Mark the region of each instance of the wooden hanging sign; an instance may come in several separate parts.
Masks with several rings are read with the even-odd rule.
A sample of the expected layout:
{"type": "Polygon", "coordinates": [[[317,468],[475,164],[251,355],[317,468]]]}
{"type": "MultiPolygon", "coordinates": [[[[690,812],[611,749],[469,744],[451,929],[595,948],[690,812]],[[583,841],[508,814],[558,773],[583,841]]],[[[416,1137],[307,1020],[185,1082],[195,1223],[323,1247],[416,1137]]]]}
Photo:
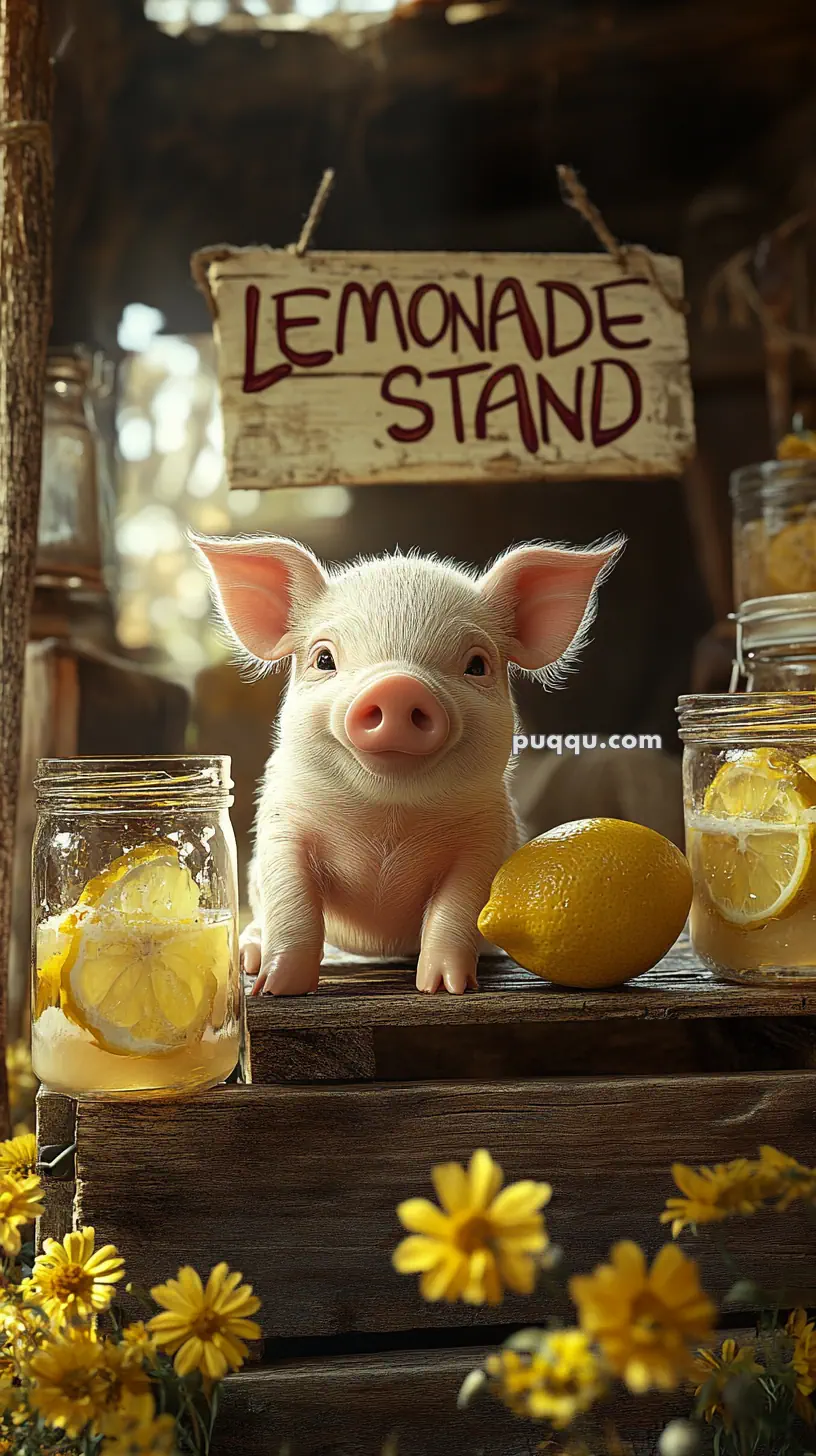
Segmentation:
{"type": "Polygon", "coordinates": [[[659,477],[678,473],[694,450],[694,429],[685,317],[672,301],[683,297],[680,259],[649,254],[649,269],[632,264],[628,273],[609,255],[306,252],[254,248],[214,250],[195,256],[194,269],[206,282],[215,321],[229,482],[233,488],[412,482],[460,483],[608,477],[659,477]]]}

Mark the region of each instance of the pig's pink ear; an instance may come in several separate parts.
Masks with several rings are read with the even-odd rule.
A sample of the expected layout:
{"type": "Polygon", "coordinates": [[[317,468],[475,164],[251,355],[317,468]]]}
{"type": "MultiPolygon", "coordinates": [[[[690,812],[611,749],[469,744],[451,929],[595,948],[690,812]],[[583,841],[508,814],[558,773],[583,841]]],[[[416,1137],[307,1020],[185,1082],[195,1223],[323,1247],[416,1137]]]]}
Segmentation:
{"type": "Polygon", "coordinates": [[[274,662],[291,655],[294,650],[293,626],[299,612],[310,606],[325,589],[327,578],[318,560],[300,543],[281,537],[214,539],[191,535],[192,542],[209,569],[217,605],[224,621],[240,644],[256,659],[274,662]]]}
{"type": "Polygon", "coordinates": [[[593,549],[575,550],[545,545],[522,546],[509,551],[482,577],[480,585],[484,597],[506,615],[510,631],[509,660],[526,671],[539,672],[579,650],[594,615],[597,588],[613,566],[625,543],[623,537],[615,537],[593,549]]]}

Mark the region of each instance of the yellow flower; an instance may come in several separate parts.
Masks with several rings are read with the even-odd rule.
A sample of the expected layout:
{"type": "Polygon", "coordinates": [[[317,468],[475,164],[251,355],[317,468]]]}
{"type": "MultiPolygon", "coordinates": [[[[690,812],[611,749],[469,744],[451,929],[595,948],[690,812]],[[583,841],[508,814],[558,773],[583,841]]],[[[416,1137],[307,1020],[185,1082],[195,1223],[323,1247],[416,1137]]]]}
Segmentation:
{"type": "Polygon", "coordinates": [[[107,1434],[109,1428],[115,1431],[124,1417],[147,1422],[156,1412],[148,1377],[137,1354],[123,1346],[99,1340],[92,1328],[72,1328],[52,1333],[28,1361],[25,1371],[30,1383],[29,1400],[48,1425],[63,1429],[68,1436],[77,1437],[87,1426],[93,1435],[107,1434]]]}
{"type": "Polygon", "coordinates": [[[663,1223],[671,1222],[673,1238],[686,1227],[721,1220],[735,1214],[751,1215],[761,1206],[765,1195],[763,1186],[758,1176],[758,1165],[745,1159],[738,1159],[731,1162],[710,1167],[702,1167],[697,1170],[679,1163],[673,1165],[672,1174],[679,1189],[685,1196],[681,1198],[670,1198],[660,1218],[663,1223]]]}
{"type": "Polygon", "coordinates": [[[487,1358],[486,1367],[493,1391],[513,1413],[535,1420],[546,1420],[556,1429],[562,1429],[587,1410],[605,1393],[606,1385],[603,1370],[584,1333],[576,1328],[541,1334],[539,1347],[528,1353],[507,1348],[487,1358]]]}
{"type": "Polygon", "coordinates": [[[61,1244],[53,1239],[45,1239],[44,1251],[35,1261],[31,1277],[23,1283],[26,1301],[42,1308],[56,1329],[66,1323],[88,1319],[94,1314],[108,1308],[114,1296],[114,1285],[124,1276],[124,1262],[113,1244],[94,1252],[95,1233],[93,1228],[87,1227],[79,1231],[69,1232],[61,1244]]]}
{"type": "Polygon", "coordinates": [[[137,1352],[143,1361],[154,1361],[157,1349],[155,1340],[148,1331],[143,1320],[130,1322],[122,1331],[122,1344],[137,1352]]]}
{"type": "Polygon", "coordinates": [[[716,1308],[700,1286],[696,1262],[687,1258],[675,1244],[662,1247],[649,1270],[642,1249],[631,1241],[617,1243],[611,1250],[611,1263],[598,1266],[592,1275],[572,1278],[569,1290],[579,1310],[580,1324],[589,1337],[598,1343],[608,1364],[635,1394],[654,1388],[666,1390],[675,1388],[694,1366],[691,1344],[709,1343],[716,1308]]]}
{"type": "Polygon", "coordinates": [[[430,1172],[442,1209],[423,1198],[411,1198],[398,1206],[397,1215],[411,1236],[402,1241],[393,1254],[393,1265],[400,1274],[420,1273],[420,1293],[427,1301],[462,1299],[469,1304],[499,1304],[505,1287],[519,1294],[531,1294],[536,1282],[537,1258],[547,1247],[548,1237],[541,1209],[550,1201],[551,1189],[548,1184],[525,1180],[502,1187],[505,1175],[484,1148],[472,1155],[467,1171],[457,1163],[435,1165],[430,1172]]]}
{"type": "Polygon", "coordinates": [[[0,1176],[0,1247],[8,1257],[19,1253],[21,1246],[20,1228],[33,1223],[43,1211],[44,1197],[40,1178],[33,1174],[19,1178],[3,1172],[0,1176]]]}
{"type": "Polygon", "coordinates": [[[766,1198],[777,1199],[776,1207],[778,1211],[785,1211],[796,1201],[801,1200],[810,1203],[816,1203],[816,1169],[806,1167],[793,1158],[768,1145],[763,1145],[760,1150],[759,1175],[762,1180],[766,1198]]]}
{"type": "Polygon", "coordinates": [[[728,1338],[723,1343],[718,1357],[713,1350],[700,1350],[694,1363],[694,1371],[701,1382],[694,1392],[698,1399],[705,1393],[705,1403],[701,1412],[709,1423],[716,1414],[720,1416],[726,1429],[731,1430],[733,1416],[724,1398],[726,1387],[737,1378],[763,1374],[762,1366],[757,1363],[755,1347],[749,1344],[739,1348],[735,1340],[728,1338]]]}
{"type": "Polygon", "coordinates": [[[37,1147],[36,1137],[32,1132],[0,1143],[0,1173],[9,1173],[18,1178],[36,1173],[37,1147]]]}
{"type": "Polygon", "coordinates": [[[103,1435],[114,1434],[119,1430],[123,1419],[146,1421],[152,1419],[155,1414],[155,1404],[148,1376],[144,1369],[139,1352],[126,1346],[106,1341],[100,1343],[99,1367],[105,1389],[103,1405],[94,1422],[94,1433],[103,1435]]]}
{"type": "Polygon", "coordinates": [[[102,1416],[106,1405],[109,1387],[102,1368],[102,1345],[90,1331],[83,1329],[52,1335],[28,1361],[27,1372],[30,1380],[29,1397],[30,1404],[49,1426],[64,1430],[67,1436],[75,1438],[90,1424],[102,1416]]]}
{"type": "Polygon", "coordinates": [[[5,1340],[4,1353],[9,1354],[19,1364],[33,1352],[48,1329],[47,1322],[39,1311],[25,1307],[22,1303],[19,1303],[5,1290],[0,1298],[0,1330],[5,1340]]]}
{"type": "Polygon", "coordinates": [[[173,1456],[176,1451],[175,1433],[176,1423],[172,1416],[164,1415],[141,1420],[131,1414],[119,1419],[118,1426],[112,1423],[103,1448],[104,1456],[173,1456]]]}
{"type": "Polygon", "coordinates": [[[149,1321],[148,1328],[157,1344],[173,1354],[176,1373],[182,1377],[197,1369],[209,1380],[221,1380],[229,1369],[239,1369],[248,1353],[244,1340],[260,1339],[262,1330],[249,1317],[260,1308],[260,1300],[252,1294],[252,1287],[241,1283],[242,1274],[229,1271],[227,1263],[220,1263],[211,1271],[205,1288],[197,1272],[189,1266],[179,1269],[176,1279],[155,1287],[150,1292],[163,1310],[149,1321]]]}
{"type": "Polygon", "coordinates": [[[789,1317],[786,1328],[787,1332],[793,1341],[791,1364],[796,1376],[795,1407],[800,1416],[809,1424],[814,1423],[814,1412],[810,1397],[816,1389],[816,1330],[813,1323],[808,1322],[806,1311],[798,1308],[789,1317]]]}

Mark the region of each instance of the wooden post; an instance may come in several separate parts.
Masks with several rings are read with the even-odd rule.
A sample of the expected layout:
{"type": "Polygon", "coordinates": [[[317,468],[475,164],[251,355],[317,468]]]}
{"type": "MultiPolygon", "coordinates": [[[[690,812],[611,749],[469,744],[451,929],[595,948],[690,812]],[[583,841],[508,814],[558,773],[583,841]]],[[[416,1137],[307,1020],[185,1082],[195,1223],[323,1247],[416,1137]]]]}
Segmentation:
{"type": "Polygon", "coordinates": [[[7,973],[10,932],[14,833],[19,772],[23,673],[35,563],[40,487],[45,360],[51,315],[51,213],[53,192],[50,131],[51,83],[45,0],[0,0],[0,1135],[7,1136],[9,1113],[5,1062],[7,973]]]}

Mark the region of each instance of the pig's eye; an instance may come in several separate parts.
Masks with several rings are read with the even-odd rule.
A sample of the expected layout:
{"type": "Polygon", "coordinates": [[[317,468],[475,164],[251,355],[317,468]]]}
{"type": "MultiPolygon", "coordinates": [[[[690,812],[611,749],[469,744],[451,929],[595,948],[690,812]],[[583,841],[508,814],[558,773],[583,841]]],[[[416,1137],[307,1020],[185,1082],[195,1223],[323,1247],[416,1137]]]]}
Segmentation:
{"type": "Polygon", "coordinates": [[[474,654],[469,661],[465,670],[466,675],[481,677],[487,675],[487,665],[483,656],[479,654],[474,654]]]}
{"type": "Polygon", "coordinates": [[[316,657],[314,665],[320,671],[330,672],[336,670],[336,664],[333,656],[330,650],[324,648],[319,651],[316,657]]]}

